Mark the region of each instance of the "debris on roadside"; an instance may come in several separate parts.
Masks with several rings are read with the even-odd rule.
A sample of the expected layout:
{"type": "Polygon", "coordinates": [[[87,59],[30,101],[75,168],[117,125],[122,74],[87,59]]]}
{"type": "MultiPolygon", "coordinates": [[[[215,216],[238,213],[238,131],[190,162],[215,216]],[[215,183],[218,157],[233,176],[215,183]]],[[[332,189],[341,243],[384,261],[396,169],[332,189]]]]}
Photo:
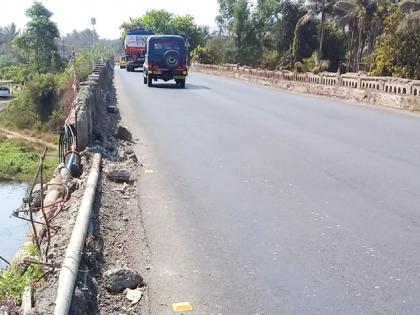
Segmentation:
{"type": "Polygon", "coordinates": [[[129,268],[113,268],[106,271],[103,276],[105,288],[110,292],[115,293],[120,293],[127,289],[136,289],[139,285],[143,283],[143,279],[140,274],[133,270],[129,268]]]}
{"type": "Polygon", "coordinates": [[[117,134],[119,139],[122,140],[130,142],[132,142],[132,136],[131,132],[126,128],[128,127],[120,126],[119,125],[117,134]]]}
{"type": "Polygon", "coordinates": [[[127,289],[125,290],[126,294],[126,298],[131,301],[131,305],[137,304],[140,300],[143,294],[141,289],[139,288],[133,290],[131,289],[127,289]]]}
{"type": "MultiPolygon", "coordinates": [[[[118,127],[120,118],[118,113],[101,116],[103,120],[97,121],[92,145],[80,153],[84,171],[88,171],[93,154],[97,152],[102,154],[102,171],[95,198],[92,220],[82,257],[69,314],[116,314],[135,315],[147,308],[148,299],[146,282],[150,271],[150,254],[144,229],[139,204],[139,196],[136,183],[139,170],[139,157],[135,152],[135,144],[132,140],[132,135],[126,127],[118,127]]],[[[72,187],[71,203],[54,219],[54,223],[60,227],[52,243],[50,262],[59,268],[72,230],[87,178],[85,174],[73,182],[72,187]]],[[[54,272],[46,279],[45,286],[36,292],[36,314],[49,314],[53,311],[58,272],[54,272]]]]}

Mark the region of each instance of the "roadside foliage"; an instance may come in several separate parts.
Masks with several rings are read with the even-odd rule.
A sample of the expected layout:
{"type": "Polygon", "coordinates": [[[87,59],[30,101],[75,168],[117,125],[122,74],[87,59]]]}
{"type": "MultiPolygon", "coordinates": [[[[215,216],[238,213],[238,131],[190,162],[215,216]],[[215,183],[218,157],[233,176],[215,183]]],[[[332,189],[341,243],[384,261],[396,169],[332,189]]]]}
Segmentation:
{"type": "Polygon", "coordinates": [[[218,0],[219,14],[216,19],[219,30],[206,35],[206,42],[195,49],[193,55],[195,60],[202,63],[234,63],[271,69],[280,69],[317,72],[323,71],[358,72],[363,71],[378,75],[398,76],[420,80],[420,4],[414,1],[342,0],[310,0],[306,1],[276,0],[259,0],[256,4],[249,0],[218,0]]]}
{"type": "Polygon", "coordinates": [[[73,66],[75,66],[79,82],[85,80],[90,73],[94,64],[102,59],[112,57],[118,45],[118,41],[99,40],[96,33],[89,30],[71,33],[61,37],[57,26],[51,19],[53,14],[41,3],[35,1],[31,7],[26,10],[28,21],[25,30],[18,30],[14,24],[0,28],[0,80],[12,80],[16,93],[5,110],[0,113],[0,124],[9,128],[43,131],[57,131],[69,111],[74,92],[72,88],[73,81],[72,72],[73,66]]]}

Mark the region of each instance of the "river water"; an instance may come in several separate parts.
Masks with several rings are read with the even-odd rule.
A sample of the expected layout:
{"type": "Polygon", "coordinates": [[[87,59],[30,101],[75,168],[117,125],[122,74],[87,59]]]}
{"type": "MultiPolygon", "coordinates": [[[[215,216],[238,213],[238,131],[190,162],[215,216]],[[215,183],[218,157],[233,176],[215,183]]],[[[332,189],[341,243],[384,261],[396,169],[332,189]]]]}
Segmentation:
{"type": "MultiPolygon", "coordinates": [[[[7,261],[13,258],[17,251],[17,250],[24,240],[29,228],[29,226],[27,222],[11,216],[12,210],[21,206],[22,200],[26,193],[27,185],[19,183],[8,183],[0,182],[0,256],[4,257],[7,261]]],[[[6,264],[0,259],[0,268],[4,267],[6,264]]]]}

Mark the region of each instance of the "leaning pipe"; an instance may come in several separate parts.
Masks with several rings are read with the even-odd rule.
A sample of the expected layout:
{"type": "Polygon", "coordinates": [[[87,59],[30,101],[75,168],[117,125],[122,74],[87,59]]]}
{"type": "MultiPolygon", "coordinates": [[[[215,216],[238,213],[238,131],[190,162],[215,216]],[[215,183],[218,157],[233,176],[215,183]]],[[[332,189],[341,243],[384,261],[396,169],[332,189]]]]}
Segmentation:
{"type": "Polygon", "coordinates": [[[80,260],[91,216],[95,193],[100,172],[101,156],[100,154],[96,153],[93,158],[93,162],[79,210],[68,247],[67,247],[65,256],[59,276],[59,280],[56,300],[55,305],[54,315],[67,315],[69,311],[79,267],[80,260]]]}

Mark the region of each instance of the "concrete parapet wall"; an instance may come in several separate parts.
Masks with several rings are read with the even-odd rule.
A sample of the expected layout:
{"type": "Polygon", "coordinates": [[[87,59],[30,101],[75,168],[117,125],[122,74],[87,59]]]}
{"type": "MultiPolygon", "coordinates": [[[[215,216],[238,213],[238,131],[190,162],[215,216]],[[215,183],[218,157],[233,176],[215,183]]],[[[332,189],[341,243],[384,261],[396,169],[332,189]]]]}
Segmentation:
{"type": "Polygon", "coordinates": [[[70,114],[68,123],[74,125],[77,133],[77,150],[81,151],[93,141],[93,133],[95,125],[95,121],[99,121],[101,117],[106,111],[106,100],[111,88],[113,76],[113,65],[109,62],[104,62],[104,63],[96,65],[92,72],[88,77],[86,81],[80,83],[80,88],[76,98],[76,107],[72,116],[70,114]]]}
{"type": "Polygon", "coordinates": [[[360,102],[366,102],[377,105],[399,109],[414,111],[420,111],[420,81],[389,77],[375,77],[352,73],[348,73],[343,75],[325,72],[320,74],[308,73],[297,73],[289,71],[276,71],[257,69],[235,65],[206,65],[194,63],[193,68],[199,71],[210,73],[221,73],[226,76],[243,79],[247,81],[273,87],[277,87],[300,92],[351,99],[360,102]]]}

